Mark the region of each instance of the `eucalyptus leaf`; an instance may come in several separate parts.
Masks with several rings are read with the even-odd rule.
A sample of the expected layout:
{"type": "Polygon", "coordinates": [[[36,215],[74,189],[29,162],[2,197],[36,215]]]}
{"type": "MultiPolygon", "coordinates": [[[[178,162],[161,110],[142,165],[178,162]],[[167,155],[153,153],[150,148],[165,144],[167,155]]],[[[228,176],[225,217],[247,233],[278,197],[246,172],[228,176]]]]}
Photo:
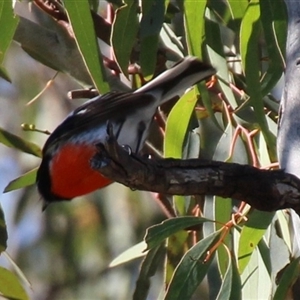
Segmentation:
{"type": "Polygon", "coordinates": [[[0,0],[0,26],[1,30],[0,49],[0,76],[4,79],[8,81],[11,81],[6,71],[2,66],[5,55],[13,39],[14,34],[18,24],[19,18],[15,15],[13,10],[12,7],[12,2],[10,1],[4,0],[0,0]]]}
{"type": "Polygon", "coordinates": [[[6,193],[11,191],[29,186],[35,184],[36,180],[36,176],[38,168],[35,168],[31,170],[17,178],[11,181],[5,188],[3,192],[6,193]]]}
{"type": "Polygon", "coordinates": [[[156,247],[151,249],[147,254],[144,259],[141,265],[141,269],[139,275],[139,276],[136,282],[136,287],[133,296],[133,300],[146,300],[149,292],[150,286],[150,281],[151,277],[153,277],[156,272],[157,269],[163,260],[164,257],[166,252],[165,247],[164,245],[160,245],[156,247]]]}
{"type": "Polygon", "coordinates": [[[2,267],[0,267],[0,293],[7,299],[16,300],[14,299],[23,300],[28,300],[29,298],[21,284],[17,276],[15,275],[10,271],[2,267]]]}
{"type": "Polygon", "coordinates": [[[128,0],[125,5],[117,9],[115,19],[113,24],[112,33],[112,45],[114,49],[114,53],[118,64],[125,76],[128,76],[128,67],[132,50],[136,40],[139,27],[138,17],[137,13],[138,9],[138,2],[134,0],[128,0]]]}
{"type": "Polygon", "coordinates": [[[103,63],[98,45],[93,22],[91,15],[90,6],[88,0],[75,1],[69,0],[65,0],[64,3],[70,23],[71,23],[77,44],[86,65],[88,71],[92,79],[95,86],[100,93],[105,93],[109,91],[109,87],[106,81],[103,63]]]}
{"type": "Polygon", "coordinates": [[[151,249],[156,246],[160,244],[167,238],[173,234],[183,229],[187,229],[190,227],[202,224],[205,222],[211,222],[211,220],[204,218],[188,216],[183,217],[179,217],[166,220],[161,223],[148,228],[146,233],[145,240],[148,246],[147,249],[151,249]]]}
{"type": "Polygon", "coordinates": [[[205,258],[209,249],[218,238],[220,236],[220,232],[215,232],[206,238],[202,240],[195,245],[186,252],[182,259],[179,263],[174,273],[171,281],[168,287],[164,300],[175,300],[190,299],[194,293],[196,289],[200,283],[205,277],[213,259],[213,254],[208,261],[204,261],[205,258]]]}
{"type": "Polygon", "coordinates": [[[7,241],[8,237],[6,225],[4,217],[4,215],[1,205],[0,208],[0,252],[2,252],[6,249],[7,245],[7,241]]]}
{"type": "Polygon", "coordinates": [[[0,142],[8,147],[14,148],[26,153],[31,154],[35,156],[40,157],[42,156],[42,152],[40,148],[40,147],[33,143],[25,140],[7,131],[2,128],[0,128],[0,142]]]}
{"type": "Polygon", "coordinates": [[[254,210],[249,217],[248,221],[245,224],[242,229],[241,234],[239,241],[238,258],[239,271],[242,273],[249,262],[252,254],[254,250],[265,233],[273,218],[274,213],[260,211],[254,210]]]}

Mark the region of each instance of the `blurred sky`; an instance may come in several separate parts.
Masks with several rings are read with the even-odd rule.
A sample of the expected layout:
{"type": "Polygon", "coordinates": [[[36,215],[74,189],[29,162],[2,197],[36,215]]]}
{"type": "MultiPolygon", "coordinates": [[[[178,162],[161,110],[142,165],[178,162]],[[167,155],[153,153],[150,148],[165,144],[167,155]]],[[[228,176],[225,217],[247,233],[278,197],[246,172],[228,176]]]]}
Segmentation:
{"type": "MultiPolygon", "coordinates": [[[[75,200],[71,203],[53,204],[45,213],[41,212],[42,203],[35,187],[12,192],[0,195],[0,201],[4,211],[9,236],[7,252],[15,260],[31,283],[32,289],[27,289],[33,299],[127,299],[132,294],[139,268],[139,263],[130,264],[124,267],[118,267],[110,271],[106,268],[111,260],[128,248],[141,241],[147,227],[164,218],[151,194],[142,192],[134,192],[118,184],[114,184],[101,191],[75,200]]],[[[42,90],[48,81],[55,75],[55,71],[37,62],[27,55],[17,44],[13,42],[5,59],[5,66],[13,83],[9,83],[0,78],[0,126],[10,132],[42,146],[48,136],[40,133],[22,131],[20,124],[25,123],[34,123],[38,128],[52,131],[80,101],[71,102],[66,96],[68,91],[80,87],[74,80],[62,74],[58,75],[54,82],[36,102],[29,106],[25,105],[42,90]]],[[[37,166],[40,160],[34,156],[0,145],[0,191],[13,179],[37,166]]],[[[156,286],[148,299],[156,298],[161,286],[156,286]]],[[[1,257],[1,264],[11,268],[5,258],[1,257]]],[[[25,3],[22,9],[27,9],[25,3]]],[[[161,282],[156,277],[155,282],[161,282]]]]}

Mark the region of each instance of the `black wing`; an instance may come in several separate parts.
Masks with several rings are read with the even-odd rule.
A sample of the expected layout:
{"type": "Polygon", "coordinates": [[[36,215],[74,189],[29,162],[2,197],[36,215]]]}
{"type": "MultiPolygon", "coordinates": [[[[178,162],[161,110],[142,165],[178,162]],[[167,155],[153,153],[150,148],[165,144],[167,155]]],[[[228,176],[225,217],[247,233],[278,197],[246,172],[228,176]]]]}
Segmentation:
{"type": "Polygon", "coordinates": [[[90,128],[95,128],[101,124],[105,124],[108,120],[113,120],[122,122],[128,114],[135,113],[136,109],[146,107],[155,103],[155,98],[151,94],[143,93],[134,93],[130,92],[126,93],[111,92],[90,100],[86,102],[76,109],[55,129],[46,142],[44,146],[44,151],[61,140],[61,139],[65,140],[90,128]]]}

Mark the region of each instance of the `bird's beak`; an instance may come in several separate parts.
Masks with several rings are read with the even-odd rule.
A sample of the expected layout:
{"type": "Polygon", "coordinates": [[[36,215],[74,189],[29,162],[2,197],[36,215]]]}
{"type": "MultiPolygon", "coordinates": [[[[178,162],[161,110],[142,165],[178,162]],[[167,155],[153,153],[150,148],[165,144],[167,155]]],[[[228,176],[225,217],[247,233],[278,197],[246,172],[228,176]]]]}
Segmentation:
{"type": "Polygon", "coordinates": [[[44,212],[48,206],[49,206],[50,202],[44,201],[42,208],[42,212],[44,212]]]}

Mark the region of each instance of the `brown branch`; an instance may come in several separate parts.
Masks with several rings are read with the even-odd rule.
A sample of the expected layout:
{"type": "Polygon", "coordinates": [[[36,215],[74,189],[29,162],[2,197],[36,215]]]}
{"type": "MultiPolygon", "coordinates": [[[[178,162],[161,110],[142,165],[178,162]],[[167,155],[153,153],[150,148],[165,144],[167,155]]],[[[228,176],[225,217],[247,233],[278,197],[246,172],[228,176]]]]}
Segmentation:
{"type": "Polygon", "coordinates": [[[113,135],[110,124],[108,130],[108,136],[105,143],[98,145],[99,150],[91,162],[92,167],[113,180],[121,183],[133,189],[143,190],[174,195],[185,195],[208,194],[234,198],[241,201],[245,201],[253,207],[260,210],[267,211],[273,211],[285,208],[292,208],[300,213],[300,181],[296,176],[286,173],[282,170],[261,170],[248,165],[244,165],[197,159],[179,160],[181,159],[166,159],[154,160],[131,153],[126,148],[119,145],[113,135]]]}

